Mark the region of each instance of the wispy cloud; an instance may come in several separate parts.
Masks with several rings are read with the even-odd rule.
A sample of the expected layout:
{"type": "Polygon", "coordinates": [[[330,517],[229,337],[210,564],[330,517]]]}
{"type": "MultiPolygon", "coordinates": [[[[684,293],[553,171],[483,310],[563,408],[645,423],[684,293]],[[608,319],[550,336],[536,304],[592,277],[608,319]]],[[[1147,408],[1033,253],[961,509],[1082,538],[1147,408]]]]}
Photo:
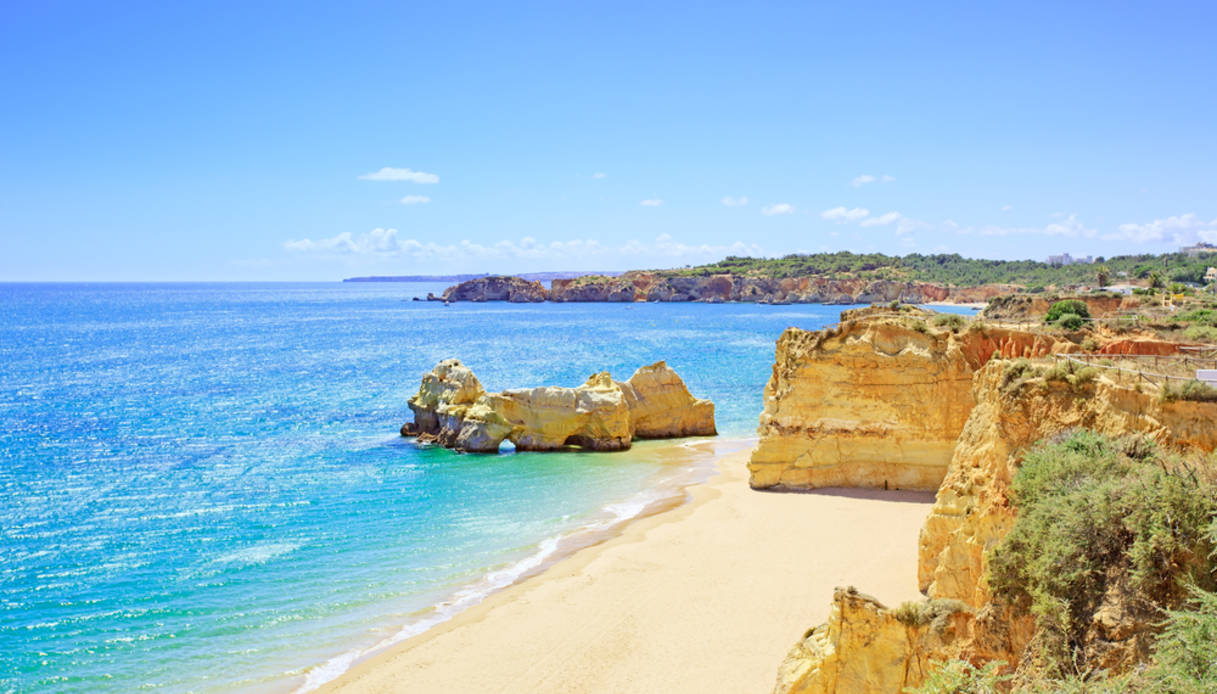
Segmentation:
{"type": "Polygon", "coordinates": [[[595,179],[602,179],[606,178],[606,174],[603,172],[596,172],[592,174],[592,178],[595,179]]]}
{"type": "Polygon", "coordinates": [[[881,226],[886,226],[899,221],[903,217],[900,213],[892,211],[878,216],[865,218],[860,222],[860,226],[866,227],[881,226]]]}
{"type": "Polygon", "coordinates": [[[724,206],[732,207],[745,206],[748,204],[748,197],[744,196],[736,197],[724,196],[721,201],[724,206]]]}
{"type": "Polygon", "coordinates": [[[740,242],[729,244],[688,244],[680,242],[665,233],[650,241],[631,240],[616,245],[604,244],[595,240],[580,240],[542,242],[528,236],[517,241],[505,240],[487,244],[467,241],[446,244],[401,237],[397,229],[377,228],[362,234],[344,232],[328,238],[288,240],[282,246],[293,253],[328,256],[364,256],[403,257],[417,260],[524,259],[563,261],[573,258],[604,258],[606,254],[624,257],[660,257],[670,259],[712,260],[727,255],[764,255],[759,245],[740,242]]]}
{"type": "Polygon", "coordinates": [[[795,211],[795,206],[788,203],[777,203],[761,208],[761,215],[769,216],[790,214],[795,211]]]}
{"type": "Polygon", "coordinates": [[[400,199],[401,204],[408,205],[425,204],[431,201],[430,197],[418,195],[407,195],[400,199]]]}
{"type": "Polygon", "coordinates": [[[656,207],[661,206],[665,203],[662,199],[654,198],[656,199],[645,199],[640,202],[640,206],[651,207],[656,207]]]}
{"type": "Polygon", "coordinates": [[[953,223],[946,225],[960,235],[998,236],[1033,235],[1052,236],[1074,238],[1095,238],[1098,234],[1097,230],[1084,224],[1076,215],[1056,215],[1062,218],[1046,225],[1031,227],[1010,227],[998,225],[968,226],[961,226],[953,223]]]}
{"type": "Polygon", "coordinates": [[[839,206],[824,211],[820,213],[821,218],[839,223],[856,221],[865,218],[870,214],[869,210],[865,208],[856,208],[848,209],[843,206],[839,206]]]}
{"type": "Polygon", "coordinates": [[[436,174],[412,170],[408,168],[383,167],[378,171],[371,173],[360,175],[358,180],[381,181],[400,181],[424,184],[433,184],[439,182],[439,178],[436,174]]]}
{"type": "Polygon", "coordinates": [[[1198,239],[1211,242],[1217,241],[1217,219],[1205,221],[1192,212],[1156,220],[1146,223],[1131,223],[1121,224],[1118,228],[1118,233],[1103,235],[1106,240],[1129,240],[1139,242],[1163,241],[1169,238],[1176,243],[1191,243],[1198,239]]]}
{"type": "Polygon", "coordinates": [[[1007,204],[1002,206],[1001,205],[1000,211],[1005,212],[1011,211],[1013,209],[1013,205],[1007,204]]]}
{"type": "Polygon", "coordinates": [[[860,174],[851,180],[850,184],[852,187],[859,188],[870,183],[879,182],[887,183],[895,181],[895,177],[885,174],[881,176],[877,176],[869,174],[860,174]]]}

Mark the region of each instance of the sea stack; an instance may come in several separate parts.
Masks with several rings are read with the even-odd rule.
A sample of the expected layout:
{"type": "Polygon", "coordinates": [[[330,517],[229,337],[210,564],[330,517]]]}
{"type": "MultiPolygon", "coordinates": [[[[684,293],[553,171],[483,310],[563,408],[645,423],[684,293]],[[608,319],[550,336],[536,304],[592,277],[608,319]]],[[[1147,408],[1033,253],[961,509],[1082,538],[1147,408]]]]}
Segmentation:
{"type": "Polygon", "coordinates": [[[717,435],[712,401],[692,397],[682,379],[663,361],[638,369],[627,382],[614,381],[607,371],[593,374],[581,385],[573,388],[550,386],[487,393],[470,370],[455,359],[445,359],[424,376],[418,392],[408,401],[415,418],[401,427],[402,436],[417,436],[420,441],[468,452],[496,452],[503,440],[510,440],[518,450],[549,451],[573,446],[596,451],[627,450],[635,439],[668,438],[717,435]]]}

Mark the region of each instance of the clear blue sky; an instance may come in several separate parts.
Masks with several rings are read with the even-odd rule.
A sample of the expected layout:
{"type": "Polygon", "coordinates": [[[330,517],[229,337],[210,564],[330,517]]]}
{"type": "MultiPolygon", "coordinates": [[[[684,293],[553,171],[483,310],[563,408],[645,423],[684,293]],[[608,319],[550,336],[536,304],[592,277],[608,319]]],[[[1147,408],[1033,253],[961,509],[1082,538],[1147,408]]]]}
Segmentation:
{"type": "Polygon", "coordinates": [[[689,3],[536,3],[6,2],[0,16],[0,280],[338,279],[349,274],[658,268],[714,260],[728,253],[777,254],[825,250],[950,252],[996,258],[1164,251],[1217,234],[1217,3],[689,3]]]}

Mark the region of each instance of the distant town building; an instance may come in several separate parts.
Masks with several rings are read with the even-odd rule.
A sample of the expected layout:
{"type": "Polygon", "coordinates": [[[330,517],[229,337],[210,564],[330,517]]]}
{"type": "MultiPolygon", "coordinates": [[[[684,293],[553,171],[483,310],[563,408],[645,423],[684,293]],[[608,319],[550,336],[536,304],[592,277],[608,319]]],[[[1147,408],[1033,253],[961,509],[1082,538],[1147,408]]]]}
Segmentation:
{"type": "Polygon", "coordinates": [[[1093,256],[1089,256],[1074,258],[1066,252],[1065,254],[1049,256],[1046,261],[1048,265],[1061,266],[1082,263],[1093,263],[1093,256]]]}
{"type": "Polygon", "coordinates": [[[1180,248],[1180,252],[1192,257],[1196,257],[1207,254],[1217,253],[1217,246],[1206,242],[1201,242],[1191,246],[1180,248]]]}

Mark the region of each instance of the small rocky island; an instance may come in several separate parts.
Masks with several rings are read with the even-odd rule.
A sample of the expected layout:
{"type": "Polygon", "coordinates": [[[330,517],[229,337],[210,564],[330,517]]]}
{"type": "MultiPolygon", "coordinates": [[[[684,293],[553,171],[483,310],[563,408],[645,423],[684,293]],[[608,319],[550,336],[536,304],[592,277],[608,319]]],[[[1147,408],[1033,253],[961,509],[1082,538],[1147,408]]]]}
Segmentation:
{"type": "Polygon", "coordinates": [[[584,384],[574,388],[550,386],[487,393],[471,370],[456,359],[446,359],[425,375],[417,393],[407,402],[415,418],[401,427],[402,436],[416,436],[418,441],[469,452],[497,452],[503,440],[510,440],[518,450],[551,451],[573,446],[596,451],[628,450],[634,440],[716,435],[713,402],[691,396],[682,379],[663,361],[639,368],[628,381],[613,381],[608,372],[593,373],[584,384]]]}

